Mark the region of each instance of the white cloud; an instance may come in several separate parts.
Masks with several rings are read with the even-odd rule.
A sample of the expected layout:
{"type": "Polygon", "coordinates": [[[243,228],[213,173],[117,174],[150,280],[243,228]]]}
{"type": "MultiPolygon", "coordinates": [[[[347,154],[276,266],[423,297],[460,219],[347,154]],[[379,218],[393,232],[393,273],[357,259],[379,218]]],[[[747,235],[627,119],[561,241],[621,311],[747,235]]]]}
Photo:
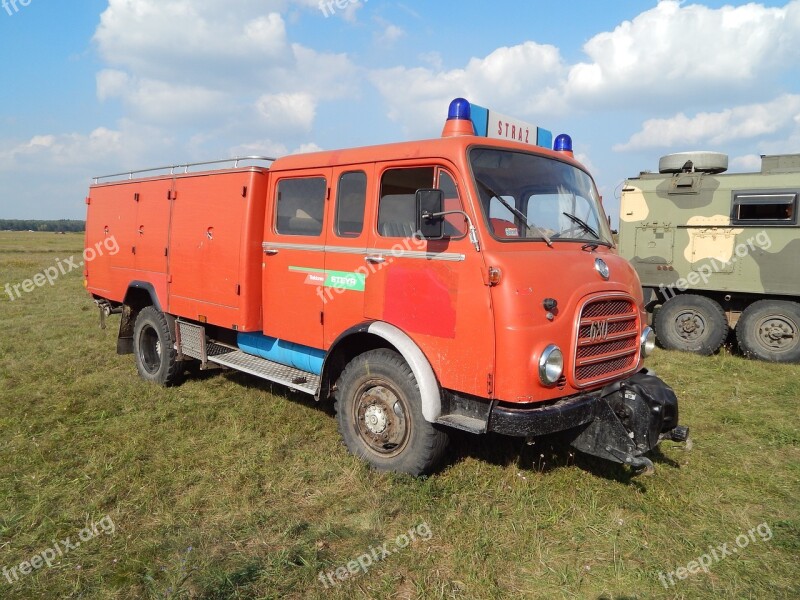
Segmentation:
{"type": "Polygon", "coordinates": [[[403,123],[409,136],[427,132],[441,121],[442,106],[457,95],[523,117],[558,116],[576,112],[639,107],[653,112],[679,106],[704,106],[711,102],[724,103],[735,93],[737,98],[758,100],[783,71],[800,60],[800,0],[793,0],[781,9],[754,3],[717,9],[671,0],[663,0],[654,7],[610,31],[597,34],[582,47],[589,60],[570,65],[563,61],[559,49],[531,42],[500,48],[483,58],[472,58],[464,68],[443,70],[436,56],[422,56],[418,59],[429,67],[381,69],[373,72],[370,78],[388,103],[388,116],[403,123]]]}
{"type": "Polygon", "coordinates": [[[761,156],[757,154],[749,154],[747,155],[734,157],[729,160],[729,171],[736,172],[759,172],[761,169],[761,156]]]}
{"type": "Polygon", "coordinates": [[[324,150],[315,143],[311,142],[302,144],[289,153],[296,154],[318,152],[324,150]]]}
{"type": "Polygon", "coordinates": [[[99,100],[104,101],[111,98],[118,97],[125,97],[131,86],[131,77],[125,72],[114,69],[105,69],[97,73],[96,77],[97,95],[99,100]]]}
{"type": "Polygon", "coordinates": [[[223,91],[216,90],[197,85],[173,83],[156,79],[138,79],[118,70],[104,70],[97,75],[97,92],[99,100],[106,100],[117,97],[133,110],[135,115],[151,123],[170,124],[195,123],[200,119],[216,118],[230,110],[233,103],[232,97],[223,91]]]}
{"type": "Polygon", "coordinates": [[[271,129],[280,131],[289,130],[298,130],[307,131],[311,130],[314,121],[316,110],[316,104],[312,96],[306,93],[281,94],[268,94],[261,97],[256,104],[258,110],[263,122],[271,129]]]}
{"type": "Polygon", "coordinates": [[[258,156],[276,158],[288,154],[288,149],[284,144],[270,140],[259,141],[242,144],[230,148],[228,155],[232,157],[243,156],[258,156]]]}
{"type": "Polygon", "coordinates": [[[346,54],[338,54],[319,52],[298,44],[292,44],[293,61],[291,66],[283,69],[275,75],[276,79],[274,87],[280,91],[304,91],[321,100],[339,99],[349,97],[354,97],[358,94],[359,86],[357,75],[359,71],[346,54]]]}
{"type": "Polygon", "coordinates": [[[527,42],[517,46],[499,48],[484,58],[472,58],[465,68],[446,71],[420,67],[416,68],[398,67],[371,72],[370,79],[384,97],[389,108],[388,116],[403,123],[410,134],[423,135],[442,125],[444,112],[450,100],[461,95],[477,103],[489,103],[493,108],[526,117],[558,113],[563,105],[554,98],[557,92],[552,84],[559,79],[565,69],[558,49],[552,46],[527,42]]]}
{"type": "MultiPolygon", "coordinates": [[[[304,100],[293,122],[305,131],[312,125],[316,102],[358,94],[356,69],[346,55],[321,52],[289,42],[284,21],[279,13],[270,11],[287,7],[287,2],[239,0],[222,4],[209,0],[111,0],[94,37],[100,54],[110,66],[97,75],[97,94],[100,101],[118,98],[131,109],[135,117],[149,123],[161,124],[169,122],[208,123],[213,120],[218,128],[245,115],[263,114],[264,98],[285,94],[304,100]]],[[[295,1],[296,6],[311,7],[308,2],[295,1]]]]}
{"type": "Polygon", "coordinates": [[[732,90],[759,92],[756,83],[766,81],[779,70],[800,59],[800,3],[796,0],[781,8],[770,8],[754,3],[717,9],[671,0],[662,0],[657,6],[618,26],[611,32],[600,33],[585,43],[584,50],[591,61],[576,64],[570,70],[565,86],[566,98],[581,107],[626,106],[681,101],[690,103],[709,98],[726,99],[732,90]]]}
{"type": "Polygon", "coordinates": [[[377,44],[381,46],[390,46],[405,36],[406,32],[403,28],[380,17],[374,17],[374,21],[381,30],[374,34],[374,39],[377,44]]]}
{"type": "Polygon", "coordinates": [[[418,56],[419,60],[424,63],[429,65],[432,69],[437,70],[442,70],[443,66],[443,59],[441,53],[434,51],[423,53],[418,56]]]}
{"type": "Polygon", "coordinates": [[[13,144],[6,142],[7,148],[0,147],[0,171],[24,171],[41,170],[41,165],[70,169],[78,167],[86,167],[106,169],[129,168],[130,160],[139,160],[152,151],[152,147],[168,147],[171,143],[170,139],[154,129],[139,126],[127,121],[122,121],[117,129],[99,127],[87,134],[74,133],[38,135],[25,142],[13,144]]]}
{"type": "Polygon", "coordinates": [[[640,131],[636,133],[625,143],[614,146],[615,151],[638,150],[648,148],[668,148],[676,146],[696,144],[708,144],[720,146],[739,140],[750,139],[772,134],[784,130],[790,131],[798,126],[800,115],[800,95],[785,94],[767,103],[741,106],[717,112],[701,112],[690,118],[681,113],[669,118],[647,120],[640,131]]]}
{"type": "Polygon", "coordinates": [[[256,2],[240,0],[224,4],[208,0],[109,0],[109,6],[101,16],[101,21],[94,38],[101,56],[109,64],[129,69],[139,77],[158,78],[180,81],[204,72],[206,77],[229,81],[265,62],[273,63],[288,60],[289,54],[284,21],[278,13],[268,12],[256,2]]]}
{"type": "Polygon", "coordinates": [[[292,154],[308,153],[320,151],[323,149],[315,143],[311,142],[301,144],[292,150],[288,149],[285,144],[271,140],[262,140],[260,141],[243,144],[231,148],[229,152],[229,156],[260,156],[274,158],[278,158],[292,154]]]}

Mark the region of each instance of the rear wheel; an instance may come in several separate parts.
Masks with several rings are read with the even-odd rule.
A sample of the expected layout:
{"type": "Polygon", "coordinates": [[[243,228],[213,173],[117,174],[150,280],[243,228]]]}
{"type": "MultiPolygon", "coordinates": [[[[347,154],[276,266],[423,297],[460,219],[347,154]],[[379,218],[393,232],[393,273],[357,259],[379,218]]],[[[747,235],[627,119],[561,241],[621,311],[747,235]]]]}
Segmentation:
{"type": "Polygon", "coordinates": [[[691,294],[683,294],[670,299],[658,311],[654,323],[658,340],[666,349],[686,351],[702,355],[710,355],[717,351],[725,340],[729,329],[725,313],[717,302],[707,297],[691,294]]]}
{"type": "Polygon", "coordinates": [[[348,364],[337,383],[336,400],[337,419],[342,438],[351,453],[365,460],[378,470],[406,473],[417,476],[431,471],[440,460],[448,442],[448,435],[425,420],[422,412],[420,392],[412,371],[400,355],[388,349],[378,349],[361,354],[348,364]]]}
{"type": "Polygon", "coordinates": [[[175,342],[165,315],[154,307],[150,306],[141,310],[136,319],[133,338],[135,359],[138,372],[143,379],[163,385],[172,385],[178,382],[183,369],[183,364],[177,360],[177,352],[175,348],[175,342]]]}
{"type": "Polygon", "coordinates": [[[737,339],[741,350],[748,357],[774,362],[800,362],[800,304],[791,301],[761,300],[750,305],[743,313],[737,324],[736,331],[737,339]]]}

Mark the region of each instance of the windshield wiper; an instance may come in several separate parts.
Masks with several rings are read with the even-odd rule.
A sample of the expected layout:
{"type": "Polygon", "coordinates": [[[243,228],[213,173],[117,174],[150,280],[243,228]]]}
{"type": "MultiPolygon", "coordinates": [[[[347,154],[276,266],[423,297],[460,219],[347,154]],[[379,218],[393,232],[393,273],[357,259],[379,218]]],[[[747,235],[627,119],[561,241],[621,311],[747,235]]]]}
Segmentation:
{"type": "Polygon", "coordinates": [[[552,241],[539,227],[528,222],[527,217],[520,211],[509,203],[489,186],[476,178],[475,181],[499,201],[509,210],[514,214],[523,222],[524,222],[528,229],[537,233],[546,243],[548,247],[552,247],[552,241]]]}
{"type": "Polygon", "coordinates": [[[561,214],[563,214],[575,223],[582,227],[586,232],[591,234],[597,239],[599,243],[606,246],[611,247],[608,243],[601,238],[597,231],[588,224],[583,220],[576,216],[570,213],[564,212],[561,214]]]}

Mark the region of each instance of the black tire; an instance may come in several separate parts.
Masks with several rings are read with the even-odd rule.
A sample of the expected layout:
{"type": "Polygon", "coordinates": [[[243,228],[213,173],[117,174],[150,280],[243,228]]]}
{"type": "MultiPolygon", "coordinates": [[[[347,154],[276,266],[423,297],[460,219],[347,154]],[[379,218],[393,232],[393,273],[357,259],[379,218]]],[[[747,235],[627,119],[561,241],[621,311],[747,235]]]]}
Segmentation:
{"type": "Polygon", "coordinates": [[[740,349],[745,356],[771,362],[796,363],[800,361],[800,304],[791,301],[769,300],[760,300],[747,307],[739,319],[735,330],[740,349]]]}
{"type": "Polygon", "coordinates": [[[154,307],[150,306],[141,310],[135,321],[133,341],[134,345],[134,353],[137,369],[142,378],[151,382],[167,386],[176,384],[180,379],[184,366],[182,362],[177,360],[177,352],[175,348],[175,342],[165,315],[154,307]]]}
{"type": "Polygon", "coordinates": [[[404,473],[416,476],[428,473],[438,464],[448,444],[448,434],[425,420],[422,413],[421,398],[417,382],[410,368],[398,353],[384,348],[367,352],[355,358],[347,365],[337,383],[336,400],[337,421],[344,442],[350,452],[366,461],[377,470],[404,473]]]}
{"type": "Polygon", "coordinates": [[[658,341],[666,349],[684,351],[702,355],[711,355],[719,349],[727,337],[729,329],[725,313],[717,302],[707,297],[691,294],[684,294],[673,297],[664,304],[656,314],[654,325],[658,341]]]}

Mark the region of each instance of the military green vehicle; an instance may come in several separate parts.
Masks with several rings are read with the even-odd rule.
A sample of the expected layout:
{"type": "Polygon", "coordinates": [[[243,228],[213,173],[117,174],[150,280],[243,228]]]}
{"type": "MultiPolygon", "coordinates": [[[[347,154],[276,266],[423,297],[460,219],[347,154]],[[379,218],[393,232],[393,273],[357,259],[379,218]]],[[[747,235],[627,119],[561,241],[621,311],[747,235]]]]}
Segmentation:
{"type": "Polygon", "coordinates": [[[800,154],[763,156],[760,173],[726,174],[728,159],[723,153],[693,152],[667,155],[660,160],[659,173],[644,172],[624,182],[621,197],[619,250],[637,269],[657,336],[663,347],[708,355],[717,351],[734,328],[740,350],[749,357],[778,362],[800,362],[800,227],[798,223],[798,197],[800,193],[800,154]]]}

